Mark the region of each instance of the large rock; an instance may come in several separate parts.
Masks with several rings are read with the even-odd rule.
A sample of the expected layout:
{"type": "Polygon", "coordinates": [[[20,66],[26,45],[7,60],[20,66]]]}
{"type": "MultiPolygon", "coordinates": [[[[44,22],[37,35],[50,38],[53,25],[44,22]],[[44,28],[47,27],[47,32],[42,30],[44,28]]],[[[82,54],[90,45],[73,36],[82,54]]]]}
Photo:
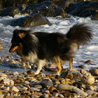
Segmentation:
{"type": "MultiPolygon", "coordinates": [[[[70,4],[75,2],[75,0],[52,0],[57,6],[64,9],[70,5],[70,4]]],[[[78,1],[79,1],[80,0],[78,0],[78,1]]],[[[84,0],[82,0],[82,1],[83,1],[84,0]]]]}
{"type": "Polygon", "coordinates": [[[46,24],[51,25],[51,24],[48,19],[40,14],[34,14],[30,15],[17,19],[14,21],[13,21],[11,25],[14,26],[27,27],[33,27],[41,25],[45,25],[46,24]]]}
{"type": "Polygon", "coordinates": [[[16,14],[20,14],[20,12],[19,8],[15,7],[8,7],[10,8],[0,10],[0,16],[9,16],[7,15],[11,16],[15,16],[16,14]]]}
{"type": "Polygon", "coordinates": [[[25,4],[18,5],[14,7],[10,7],[2,10],[0,10],[0,15],[3,16],[9,15],[10,16],[15,16],[17,14],[32,14],[39,13],[43,15],[43,16],[47,16],[50,17],[48,16],[53,17],[58,16],[67,17],[67,15],[64,11],[63,8],[58,7],[58,6],[51,1],[46,1],[48,0],[44,1],[40,3],[33,5],[28,5],[24,3],[25,4]]]}
{"type": "Polygon", "coordinates": [[[49,16],[47,17],[51,16],[49,17],[54,17],[59,15],[63,17],[67,17],[67,15],[62,8],[58,7],[51,1],[45,1],[38,4],[29,6],[28,6],[25,11],[26,12],[29,14],[35,13],[39,13],[43,15],[44,16],[49,16]]]}
{"type": "Polygon", "coordinates": [[[9,7],[13,7],[24,4],[29,5],[38,3],[40,0],[1,0],[3,8],[4,7],[5,8],[9,7]]]}
{"type": "Polygon", "coordinates": [[[98,14],[98,2],[92,2],[86,1],[84,2],[76,3],[68,5],[70,6],[66,8],[65,11],[69,14],[76,16],[83,17],[90,17],[88,16],[92,17],[96,17],[94,16],[98,17],[95,15],[98,14]]]}

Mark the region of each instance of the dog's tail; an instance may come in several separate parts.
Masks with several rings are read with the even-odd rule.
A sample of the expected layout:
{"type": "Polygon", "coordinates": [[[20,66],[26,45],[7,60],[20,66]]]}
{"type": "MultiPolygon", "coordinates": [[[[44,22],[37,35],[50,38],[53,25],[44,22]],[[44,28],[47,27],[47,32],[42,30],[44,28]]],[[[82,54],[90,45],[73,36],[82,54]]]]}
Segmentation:
{"type": "Polygon", "coordinates": [[[92,38],[91,28],[90,27],[83,24],[76,24],[71,28],[70,29],[66,35],[66,37],[70,39],[71,40],[75,41],[80,45],[84,45],[88,43],[92,38]]]}

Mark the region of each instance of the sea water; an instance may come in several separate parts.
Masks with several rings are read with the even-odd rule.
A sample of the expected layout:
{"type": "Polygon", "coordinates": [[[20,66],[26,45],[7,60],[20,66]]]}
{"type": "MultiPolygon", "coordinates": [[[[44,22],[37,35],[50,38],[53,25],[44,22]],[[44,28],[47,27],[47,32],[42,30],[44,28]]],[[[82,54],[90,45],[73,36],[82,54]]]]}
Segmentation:
{"type": "MultiPolygon", "coordinates": [[[[86,23],[84,24],[90,26],[92,31],[93,37],[93,39],[87,44],[89,45],[84,46],[80,46],[80,48],[77,52],[76,50],[76,55],[73,60],[73,65],[76,69],[76,66],[83,65],[84,65],[87,70],[93,67],[98,67],[98,21],[96,20],[90,20],[92,19],[88,17],[86,18],[75,17],[71,16],[70,18],[63,18],[63,19],[59,17],[47,17],[48,19],[52,24],[51,26],[47,25],[48,24],[35,27],[25,28],[23,29],[30,29],[34,31],[39,31],[51,33],[54,32],[58,32],[66,34],[68,31],[74,24],[79,23],[86,23]],[[84,62],[88,60],[89,60],[93,61],[89,64],[85,64],[84,62]]],[[[18,18],[22,17],[24,16],[18,15],[14,17],[9,16],[1,17],[0,18],[0,42],[5,42],[9,43],[5,46],[4,45],[2,50],[0,50],[0,57],[6,56],[8,55],[12,55],[14,54],[10,54],[8,51],[11,44],[10,42],[11,40],[14,29],[16,29],[21,28],[19,29],[23,28],[18,26],[18,25],[13,27],[12,25],[11,27],[11,22],[14,22],[12,21],[18,18]],[[5,48],[5,52],[4,50],[5,48]]],[[[65,63],[63,67],[66,68],[70,67],[69,66],[69,62],[65,63]]],[[[5,69],[9,69],[7,68],[9,67],[5,68],[5,69]]],[[[3,66],[1,65],[0,65],[1,67],[3,66]]]]}

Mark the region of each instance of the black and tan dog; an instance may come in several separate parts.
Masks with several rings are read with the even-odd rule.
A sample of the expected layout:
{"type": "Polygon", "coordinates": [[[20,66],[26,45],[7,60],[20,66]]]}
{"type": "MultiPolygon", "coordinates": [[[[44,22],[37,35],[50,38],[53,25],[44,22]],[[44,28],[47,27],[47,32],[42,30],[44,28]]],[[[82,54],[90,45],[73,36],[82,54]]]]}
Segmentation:
{"type": "Polygon", "coordinates": [[[67,61],[69,61],[70,67],[70,71],[72,68],[72,60],[75,55],[75,51],[78,50],[80,45],[84,45],[88,43],[92,38],[92,36],[91,31],[89,27],[84,25],[85,24],[77,24],[70,28],[70,29],[67,34],[55,33],[37,32],[33,32],[29,30],[14,30],[13,34],[12,41],[11,40],[12,45],[9,51],[11,52],[15,52],[22,57],[23,66],[26,70],[26,65],[25,63],[29,61],[34,62],[36,62],[38,65],[37,71],[34,73],[37,74],[41,71],[42,67],[47,63],[45,62],[51,62],[55,65],[56,65],[58,69],[57,74],[58,75],[60,74],[62,69],[61,65],[67,61]]]}

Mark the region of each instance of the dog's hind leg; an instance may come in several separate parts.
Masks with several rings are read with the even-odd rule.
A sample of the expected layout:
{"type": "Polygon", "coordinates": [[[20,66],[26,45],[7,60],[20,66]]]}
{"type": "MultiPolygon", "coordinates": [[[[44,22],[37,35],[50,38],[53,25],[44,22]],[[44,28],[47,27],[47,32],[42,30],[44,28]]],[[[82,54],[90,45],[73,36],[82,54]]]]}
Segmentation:
{"type": "Polygon", "coordinates": [[[35,73],[35,75],[39,74],[42,68],[46,63],[46,61],[44,60],[39,60],[38,63],[37,67],[38,65],[37,70],[35,73]]]}
{"type": "Polygon", "coordinates": [[[55,63],[55,64],[57,67],[58,68],[57,75],[60,75],[62,68],[60,61],[59,63],[55,63]]]}
{"type": "Polygon", "coordinates": [[[73,59],[71,57],[69,60],[69,66],[70,64],[69,70],[72,70],[73,69],[72,66],[73,59]]]}
{"type": "Polygon", "coordinates": [[[69,65],[69,71],[76,71],[74,72],[78,71],[75,69],[74,70],[72,66],[73,60],[73,58],[71,58],[69,59],[69,63],[70,67],[69,65]]]}

